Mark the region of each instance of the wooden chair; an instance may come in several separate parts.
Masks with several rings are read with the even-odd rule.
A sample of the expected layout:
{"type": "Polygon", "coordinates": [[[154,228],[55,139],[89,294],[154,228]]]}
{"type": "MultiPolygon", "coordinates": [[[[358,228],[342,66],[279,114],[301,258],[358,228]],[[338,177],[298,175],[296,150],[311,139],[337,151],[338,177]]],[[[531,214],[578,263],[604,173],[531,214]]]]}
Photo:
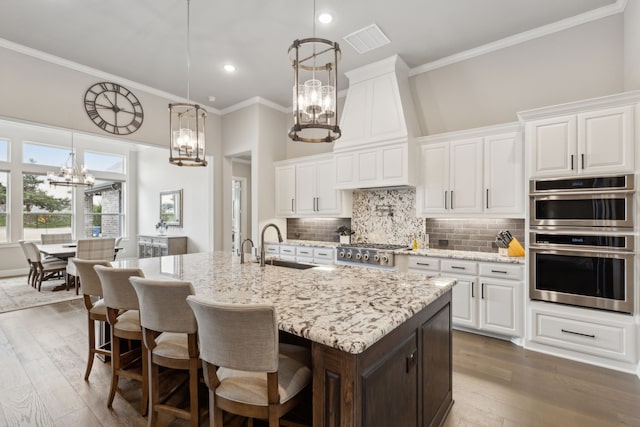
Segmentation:
{"type": "Polygon", "coordinates": [[[32,242],[23,242],[29,254],[29,258],[35,266],[35,277],[34,275],[32,286],[37,287],[38,291],[41,291],[42,282],[51,278],[55,275],[59,275],[67,268],[67,262],[63,260],[57,260],[53,259],[44,261],[42,258],[41,253],[36,244],[32,242]]]}
{"type": "Polygon", "coordinates": [[[69,243],[73,242],[71,233],[56,233],[52,234],[41,234],[41,240],[42,244],[56,244],[69,243]]]}
{"type": "Polygon", "coordinates": [[[213,415],[211,419],[216,427],[223,427],[223,411],[250,418],[267,419],[270,427],[280,426],[280,418],[300,402],[303,396],[303,390],[311,383],[312,374],[308,366],[279,350],[279,339],[274,306],[261,304],[227,304],[217,303],[199,296],[188,296],[187,300],[197,319],[200,350],[200,356],[203,361],[204,377],[209,390],[209,405],[213,415]]]}
{"type": "Polygon", "coordinates": [[[93,267],[100,280],[102,286],[104,303],[107,310],[107,320],[111,326],[111,356],[112,376],[110,392],[107,406],[111,408],[115,396],[120,376],[136,380],[142,382],[142,393],[141,412],[143,416],[147,414],[148,406],[148,360],[145,348],[142,344],[143,338],[140,320],[139,305],[136,292],[129,281],[129,277],[144,277],[142,270],[131,268],[114,268],[97,265],[93,267]],[[140,341],[141,349],[130,349],[125,353],[121,353],[121,340],[140,341]],[[142,360],[142,373],[130,369],[140,356],[142,360]]]}
{"type": "MultiPolygon", "coordinates": [[[[115,238],[100,238],[96,239],[81,239],[77,241],[76,252],[75,258],[79,259],[111,261],[114,260],[115,254],[115,238]]],[[[81,283],[78,279],[77,269],[76,268],[73,259],[70,259],[66,270],[67,280],[67,290],[68,290],[72,280],[77,296],[81,283]]]]}
{"type": "Polygon", "coordinates": [[[32,277],[35,277],[37,271],[36,268],[36,264],[31,261],[30,257],[30,253],[28,249],[26,247],[24,243],[27,242],[24,240],[20,240],[18,241],[20,245],[26,260],[29,266],[29,271],[27,281],[28,285],[33,286],[32,283],[32,277]]]}
{"type": "Polygon", "coordinates": [[[140,307],[140,318],[145,344],[149,358],[149,385],[150,397],[148,426],[156,426],[159,411],[163,411],[183,419],[189,420],[192,427],[197,427],[200,423],[200,413],[198,403],[199,370],[202,366],[197,345],[197,324],[193,312],[186,301],[187,296],[195,294],[191,283],[177,280],[167,280],[163,281],[134,277],[130,277],[130,281],[136,291],[140,307]],[[170,406],[165,403],[171,394],[161,401],[160,396],[160,382],[159,367],[183,370],[187,370],[189,375],[189,410],[170,406]]]}
{"type": "Polygon", "coordinates": [[[107,323],[107,310],[103,298],[103,293],[100,280],[95,271],[94,266],[99,265],[107,267],[111,266],[110,262],[99,260],[88,260],[74,259],[74,263],[76,267],[78,275],[83,286],[83,294],[84,304],[87,311],[88,349],[88,356],[84,379],[88,381],[96,354],[101,354],[107,356],[111,356],[111,352],[107,347],[111,343],[106,343],[99,347],[95,346],[96,328],[95,321],[107,323]]]}

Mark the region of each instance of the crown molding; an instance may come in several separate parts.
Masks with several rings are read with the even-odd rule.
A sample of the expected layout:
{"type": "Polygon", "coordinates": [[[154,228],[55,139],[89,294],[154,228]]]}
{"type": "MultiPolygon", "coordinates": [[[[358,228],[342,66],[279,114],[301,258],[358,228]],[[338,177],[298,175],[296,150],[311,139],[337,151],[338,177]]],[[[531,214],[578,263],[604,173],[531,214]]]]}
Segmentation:
{"type": "MultiPolygon", "coordinates": [[[[68,60],[34,49],[0,38],[0,47],[4,48],[44,61],[105,80],[115,82],[124,86],[146,92],[169,100],[172,102],[193,103],[193,100],[188,100],[185,98],[130,80],[90,67],[68,60]]],[[[206,105],[199,105],[208,112],[219,115],[221,114],[220,110],[206,105]]]]}
{"type": "Polygon", "coordinates": [[[486,54],[522,43],[581,25],[587,23],[608,17],[619,13],[623,13],[627,5],[628,0],[617,0],[615,3],[577,15],[540,27],[511,36],[471,49],[448,56],[413,68],[409,70],[409,76],[413,76],[486,54]]]}
{"type": "Polygon", "coordinates": [[[517,133],[520,129],[520,125],[518,121],[512,122],[475,128],[448,132],[424,136],[418,137],[415,139],[417,144],[436,142],[447,141],[453,139],[473,138],[494,135],[513,133],[517,133]]]}

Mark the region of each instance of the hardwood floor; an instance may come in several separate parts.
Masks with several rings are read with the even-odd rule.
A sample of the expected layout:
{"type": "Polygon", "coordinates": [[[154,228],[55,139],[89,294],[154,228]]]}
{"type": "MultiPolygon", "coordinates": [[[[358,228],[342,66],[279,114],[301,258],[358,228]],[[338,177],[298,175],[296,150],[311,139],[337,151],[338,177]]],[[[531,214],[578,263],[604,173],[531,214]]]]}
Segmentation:
{"type": "MultiPolygon", "coordinates": [[[[453,391],[455,403],[444,426],[616,426],[621,425],[640,426],[640,380],[635,376],[553,357],[525,350],[507,342],[460,332],[454,332],[454,360],[453,391]]],[[[140,394],[139,383],[121,379],[121,392],[116,396],[112,411],[106,407],[110,375],[109,365],[96,360],[88,383],[83,380],[86,358],[86,315],[81,301],[77,300],[8,313],[0,314],[0,425],[17,426],[144,426],[147,422],[139,413],[140,394]]],[[[160,418],[161,425],[186,426],[185,421],[160,418]]],[[[208,425],[208,419],[204,419],[202,425],[208,425]]]]}

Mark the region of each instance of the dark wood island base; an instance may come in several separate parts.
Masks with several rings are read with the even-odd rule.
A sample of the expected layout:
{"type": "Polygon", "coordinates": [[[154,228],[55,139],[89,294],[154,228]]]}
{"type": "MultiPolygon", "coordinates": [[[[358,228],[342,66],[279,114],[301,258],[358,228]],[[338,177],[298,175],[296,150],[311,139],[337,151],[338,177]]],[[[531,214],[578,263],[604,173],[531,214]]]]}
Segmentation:
{"type": "Polygon", "coordinates": [[[360,354],[352,354],[312,341],[313,375],[313,427],[344,427],[437,426],[443,423],[452,405],[451,291],[448,291],[387,335],[360,354]]]}

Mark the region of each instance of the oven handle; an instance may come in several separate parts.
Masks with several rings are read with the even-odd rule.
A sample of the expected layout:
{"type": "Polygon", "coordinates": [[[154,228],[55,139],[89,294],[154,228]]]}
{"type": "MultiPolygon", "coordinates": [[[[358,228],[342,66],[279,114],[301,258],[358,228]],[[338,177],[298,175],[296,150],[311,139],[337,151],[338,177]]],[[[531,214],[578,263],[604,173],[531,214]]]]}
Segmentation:
{"type": "Polygon", "coordinates": [[[613,195],[627,194],[631,196],[634,194],[634,191],[627,189],[614,190],[610,189],[599,190],[593,189],[591,190],[556,190],[534,191],[530,192],[530,197],[539,199],[554,198],[557,196],[582,196],[586,195],[592,198],[613,198],[613,195]]]}
{"type": "Polygon", "coordinates": [[[590,255],[602,258],[617,258],[621,259],[626,258],[633,258],[634,254],[633,251],[627,251],[601,248],[596,250],[592,249],[582,249],[571,246],[555,245],[544,245],[530,244],[529,247],[531,252],[545,253],[557,255],[577,255],[575,256],[590,255]]]}

